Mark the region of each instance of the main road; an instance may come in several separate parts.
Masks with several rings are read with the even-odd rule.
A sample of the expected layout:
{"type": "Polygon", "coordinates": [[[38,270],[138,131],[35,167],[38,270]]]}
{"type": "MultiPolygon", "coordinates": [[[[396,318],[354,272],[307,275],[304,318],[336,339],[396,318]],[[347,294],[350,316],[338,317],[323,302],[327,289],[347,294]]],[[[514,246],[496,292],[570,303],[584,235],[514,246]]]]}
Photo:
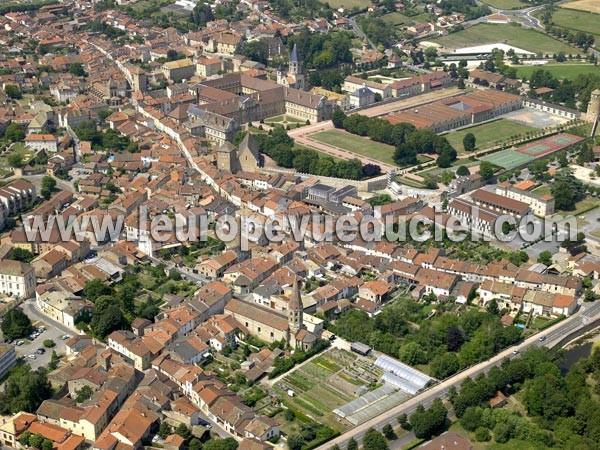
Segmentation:
{"type": "Polygon", "coordinates": [[[317,447],[317,450],[324,450],[332,448],[336,444],[342,448],[346,446],[349,439],[353,438],[359,442],[370,428],[380,429],[388,423],[395,424],[397,416],[404,413],[408,415],[412,414],[421,403],[426,408],[437,398],[444,398],[452,387],[459,389],[460,385],[466,378],[475,376],[480,373],[485,373],[495,366],[499,366],[505,358],[515,357],[513,351],[517,350],[520,352],[532,346],[541,346],[552,347],[565,337],[582,327],[600,318],[600,301],[589,304],[583,304],[578,312],[570,317],[548,328],[543,334],[546,338],[543,342],[539,341],[539,335],[534,335],[517,345],[507,349],[490,359],[469,368],[415,396],[407,401],[372,419],[354,428],[321,446],[317,447]]]}

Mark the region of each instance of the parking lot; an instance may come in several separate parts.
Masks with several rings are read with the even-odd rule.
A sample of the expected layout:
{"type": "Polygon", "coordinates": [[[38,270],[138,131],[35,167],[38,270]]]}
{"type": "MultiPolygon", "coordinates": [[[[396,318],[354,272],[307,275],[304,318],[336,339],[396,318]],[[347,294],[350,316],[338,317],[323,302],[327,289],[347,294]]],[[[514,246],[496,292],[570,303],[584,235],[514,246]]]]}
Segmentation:
{"type": "Polygon", "coordinates": [[[21,305],[22,309],[29,317],[35,327],[45,326],[46,330],[32,340],[25,338],[16,340],[13,344],[15,346],[17,357],[23,357],[25,362],[29,364],[34,370],[40,367],[47,367],[50,361],[53,349],[60,355],[65,353],[66,341],[61,338],[66,335],[72,336],[74,333],[67,328],[53,321],[46,319],[41,312],[36,309],[34,301],[28,300],[21,305]],[[43,344],[45,339],[50,339],[54,341],[56,347],[50,348],[45,348],[43,344]],[[44,348],[45,353],[41,354],[35,352],[40,348],[44,348]],[[16,345],[18,341],[23,341],[23,345],[16,345]],[[29,355],[34,355],[35,359],[29,357],[29,355]]]}

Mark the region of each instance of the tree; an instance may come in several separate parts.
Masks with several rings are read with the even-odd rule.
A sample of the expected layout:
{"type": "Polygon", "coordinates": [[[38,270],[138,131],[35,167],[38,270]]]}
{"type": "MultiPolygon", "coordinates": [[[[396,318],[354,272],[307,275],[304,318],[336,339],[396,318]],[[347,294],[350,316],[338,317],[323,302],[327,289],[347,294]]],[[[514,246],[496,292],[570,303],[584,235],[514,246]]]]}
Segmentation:
{"type": "Polygon", "coordinates": [[[180,423],[176,429],[175,430],[175,434],[176,434],[183,438],[187,441],[191,438],[192,435],[190,430],[184,423],[180,423]]]}
{"type": "Polygon", "coordinates": [[[567,168],[561,169],[555,174],[554,181],[551,185],[551,192],[555,199],[555,205],[556,209],[565,210],[571,210],[575,209],[575,203],[585,197],[584,187],[580,181],[574,177],[572,169],[567,168]]]}
{"type": "Polygon", "coordinates": [[[495,173],[494,167],[490,162],[486,161],[482,161],[480,165],[479,172],[479,173],[483,180],[490,180],[494,175],[494,171],[495,173]]]}
{"type": "Polygon", "coordinates": [[[450,352],[446,352],[435,356],[431,362],[431,374],[435,377],[439,379],[444,379],[454,374],[460,369],[460,365],[457,357],[455,353],[450,352]]]}
{"type": "Polygon", "coordinates": [[[332,115],[332,121],[334,125],[335,128],[343,128],[344,120],[345,120],[347,116],[346,115],[342,110],[338,108],[337,110],[336,108],[332,115]]]}
{"type": "Polygon", "coordinates": [[[289,450],[301,450],[305,443],[304,439],[301,434],[295,433],[291,433],[287,438],[287,443],[289,450]]]}
{"type": "Polygon", "coordinates": [[[9,165],[10,166],[14,168],[20,168],[24,166],[24,164],[23,159],[21,155],[17,153],[12,153],[8,156],[7,161],[9,165]]]}
{"type": "Polygon", "coordinates": [[[386,439],[391,440],[393,440],[397,438],[394,431],[392,426],[388,423],[382,428],[382,432],[386,439]]]}
{"type": "Polygon", "coordinates": [[[404,362],[409,365],[415,365],[422,364],[426,362],[426,356],[421,346],[416,342],[410,342],[402,346],[399,357],[404,362]]]}
{"type": "Polygon", "coordinates": [[[29,442],[30,446],[35,447],[33,448],[41,449],[44,439],[44,438],[41,434],[37,433],[30,437],[29,442]]]}
{"type": "Polygon", "coordinates": [[[537,262],[545,265],[548,266],[552,265],[552,253],[546,250],[539,253],[538,257],[537,262]]]}
{"type": "Polygon", "coordinates": [[[26,249],[21,248],[17,247],[13,247],[10,251],[8,255],[8,259],[10,259],[27,263],[30,263],[35,257],[32,252],[26,249]]]}
{"type": "Polygon", "coordinates": [[[457,87],[460,89],[465,89],[466,86],[463,78],[461,77],[462,78],[458,78],[457,83],[457,87]]]}
{"type": "Polygon", "coordinates": [[[425,410],[423,406],[419,405],[416,410],[410,418],[411,425],[416,437],[421,438],[430,438],[435,433],[440,431],[446,422],[447,416],[447,411],[440,398],[436,398],[429,409],[425,410]]]}
{"type": "Polygon", "coordinates": [[[488,429],[484,427],[479,427],[475,432],[475,439],[479,442],[485,442],[489,441],[491,437],[488,429]]]}
{"type": "Polygon", "coordinates": [[[165,421],[161,422],[161,423],[159,427],[158,434],[162,439],[166,439],[172,432],[172,428],[170,424],[165,421]]]}
{"type": "Polygon", "coordinates": [[[202,2],[198,2],[194,8],[191,14],[192,21],[198,28],[205,27],[207,22],[214,20],[214,15],[210,6],[202,2]]]}
{"type": "Polygon", "coordinates": [[[55,342],[51,339],[45,339],[43,342],[44,347],[49,348],[51,348],[55,346],[55,342]]]}
{"type": "Polygon", "coordinates": [[[506,443],[511,437],[511,428],[509,424],[505,422],[497,422],[493,429],[494,440],[499,443],[506,443]]]}
{"type": "Polygon", "coordinates": [[[201,442],[199,439],[194,437],[194,438],[191,439],[189,444],[188,446],[188,450],[202,450],[203,448],[202,440],[201,442]]]}
{"type": "Polygon", "coordinates": [[[26,447],[30,445],[30,439],[32,435],[29,431],[25,431],[21,436],[19,439],[19,443],[23,446],[26,447]]]}
{"type": "Polygon", "coordinates": [[[357,441],[353,438],[350,438],[349,442],[348,440],[347,450],[358,450],[358,445],[357,441]]]}
{"type": "Polygon", "coordinates": [[[99,279],[93,279],[85,283],[83,291],[83,296],[90,301],[95,302],[98,297],[103,296],[109,296],[114,295],[114,289],[111,287],[106,285],[99,279]]]}
{"type": "Polygon", "coordinates": [[[41,187],[41,194],[47,201],[52,195],[52,193],[56,186],[56,180],[51,176],[45,176],[42,178],[41,187]]]}
{"type": "Polygon", "coordinates": [[[27,336],[34,330],[30,319],[22,310],[12,309],[5,314],[1,327],[4,336],[9,339],[13,340],[27,336]]]}
{"type": "Polygon", "coordinates": [[[70,65],[69,69],[69,73],[79,77],[84,77],[87,75],[83,66],[81,63],[74,63],[70,65]]]}
{"type": "Polygon", "coordinates": [[[470,431],[474,431],[482,425],[482,412],[481,408],[477,407],[467,407],[463,415],[460,419],[460,423],[465,430],[470,431]]]}
{"type": "Polygon", "coordinates": [[[44,440],[42,443],[41,450],[52,450],[53,446],[53,441],[49,439],[44,439],[44,440]]]}
{"type": "Polygon", "coordinates": [[[470,175],[470,171],[469,170],[466,166],[462,165],[458,167],[456,172],[457,176],[468,176],[470,175]]]}
{"type": "Polygon", "coordinates": [[[82,403],[87,400],[90,399],[93,393],[92,389],[88,385],[84,385],[80,390],[76,391],[77,395],[76,398],[76,402],[78,403],[82,403]]]}
{"type": "Polygon", "coordinates": [[[21,141],[25,138],[25,132],[21,126],[17,122],[12,122],[6,129],[4,135],[6,138],[12,142],[16,142],[21,141]]]}
{"type": "Polygon", "coordinates": [[[389,447],[382,433],[372,428],[365,433],[362,441],[363,445],[363,450],[389,450],[389,447]]]}
{"type": "Polygon", "coordinates": [[[52,396],[52,388],[48,380],[44,369],[40,369],[36,371],[32,371],[30,366],[26,364],[24,365],[18,365],[12,368],[6,381],[4,392],[0,393],[0,414],[4,414],[15,413],[19,411],[35,412],[42,402],[52,396]]]}
{"type": "Polygon", "coordinates": [[[98,338],[103,340],[112,332],[117,330],[128,329],[129,327],[129,323],[118,305],[114,303],[114,298],[105,296],[103,296],[96,299],[94,311],[93,309],[90,325],[90,328],[93,334],[98,338]]]}
{"type": "Polygon", "coordinates": [[[290,422],[295,420],[295,414],[293,410],[291,409],[286,409],[284,413],[284,417],[286,421],[290,422]]]}
{"type": "Polygon", "coordinates": [[[22,98],[22,94],[18,87],[14,85],[7,85],[4,90],[5,90],[6,95],[12,99],[20,99],[22,98]]]}
{"type": "Polygon", "coordinates": [[[205,443],[202,450],[236,450],[238,446],[238,442],[233,438],[226,438],[224,439],[212,439],[205,443]]]}
{"type": "Polygon", "coordinates": [[[476,146],[476,139],[473,133],[468,133],[464,136],[463,141],[463,146],[465,151],[471,151],[475,150],[476,146]]]}

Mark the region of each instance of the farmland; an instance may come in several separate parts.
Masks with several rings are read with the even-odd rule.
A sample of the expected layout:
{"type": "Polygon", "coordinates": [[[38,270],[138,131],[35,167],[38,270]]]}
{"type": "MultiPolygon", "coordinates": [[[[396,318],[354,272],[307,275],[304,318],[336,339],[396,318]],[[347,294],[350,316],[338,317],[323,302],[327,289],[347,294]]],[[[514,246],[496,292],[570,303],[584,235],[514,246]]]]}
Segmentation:
{"type": "Polygon", "coordinates": [[[327,2],[330,6],[332,8],[336,9],[342,7],[349,9],[356,7],[362,9],[369,7],[372,3],[368,0],[328,0],[327,2]]]}
{"type": "Polygon", "coordinates": [[[575,10],[586,11],[592,13],[600,14],[600,3],[596,0],[576,0],[576,1],[564,3],[560,5],[563,8],[573,9],[575,10]]]}
{"type": "Polygon", "coordinates": [[[429,14],[423,13],[412,16],[405,15],[399,12],[392,12],[394,13],[386,14],[382,18],[385,22],[390,23],[397,27],[410,24],[415,23],[419,24],[428,22],[431,20],[429,14]]]}
{"type": "Polygon", "coordinates": [[[580,50],[563,43],[547,35],[531,29],[525,29],[518,26],[505,25],[485,24],[481,23],[458,32],[440,38],[432,41],[442,45],[447,48],[454,49],[479,45],[499,43],[504,43],[533,52],[538,52],[552,54],[562,51],[566,53],[571,53],[578,54],[580,50]]]}
{"type": "Polygon", "coordinates": [[[553,22],[557,25],[571,30],[580,31],[593,34],[600,37],[600,14],[595,14],[583,11],[574,10],[572,9],[559,8],[553,13],[552,18],[553,22]]]}
{"type": "Polygon", "coordinates": [[[327,424],[335,428],[340,428],[332,412],[333,410],[347,403],[361,395],[369,383],[378,381],[380,374],[378,369],[371,369],[371,361],[344,350],[331,349],[284,377],[280,382],[276,383],[275,390],[286,396],[286,402],[295,409],[319,422],[327,424]],[[368,370],[357,371],[357,367],[366,365],[368,370]],[[287,395],[293,390],[293,396],[287,395]]]}
{"type": "Polygon", "coordinates": [[[483,0],[482,4],[483,3],[494,8],[505,10],[512,9],[522,9],[527,7],[528,5],[523,3],[519,0],[483,0]]]}

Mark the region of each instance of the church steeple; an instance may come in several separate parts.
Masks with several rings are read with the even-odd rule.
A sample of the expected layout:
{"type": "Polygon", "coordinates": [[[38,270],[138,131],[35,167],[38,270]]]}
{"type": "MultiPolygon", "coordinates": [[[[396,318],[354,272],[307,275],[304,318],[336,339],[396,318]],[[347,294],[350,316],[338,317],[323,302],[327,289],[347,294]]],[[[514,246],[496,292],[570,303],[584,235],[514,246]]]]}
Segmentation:
{"type": "Polygon", "coordinates": [[[297,44],[294,44],[294,46],[290,55],[289,66],[289,73],[293,75],[297,75],[301,73],[301,62],[298,55],[297,48],[297,44]]]}
{"type": "Polygon", "coordinates": [[[290,328],[294,333],[301,329],[303,325],[303,306],[300,291],[298,278],[295,278],[292,291],[289,302],[288,307],[288,321],[290,328]]]}

